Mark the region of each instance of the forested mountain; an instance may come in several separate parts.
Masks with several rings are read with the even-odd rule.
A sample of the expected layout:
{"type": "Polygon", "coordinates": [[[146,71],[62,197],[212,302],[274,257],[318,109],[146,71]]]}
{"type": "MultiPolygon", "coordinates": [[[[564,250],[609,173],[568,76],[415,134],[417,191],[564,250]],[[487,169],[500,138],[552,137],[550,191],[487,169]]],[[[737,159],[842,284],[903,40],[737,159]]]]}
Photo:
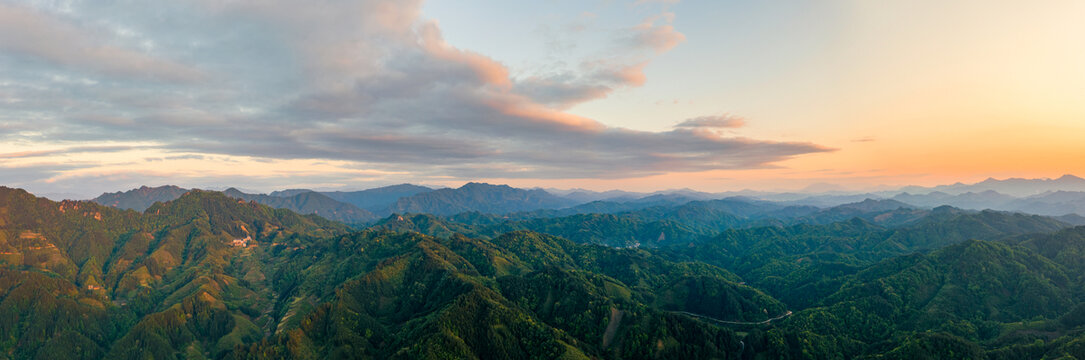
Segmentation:
{"type": "MultiPolygon", "coordinates": [[[[433,190],[427,187],[410,184],[401,184],[356,191],[324,191],[319,193],[341,202],[347,203],[371,212],[385,212],[391,204],[395,203],[398,199],[433,190]]],[[[274,191],[268,195],[278,197],[289,197],[308,192],[313,192],[313,190],[303,189],[288,189],[290,190],[274,191]]]]}
{"type": "MultiPolygon", "coordinates": [[[[860,219],[880,227],[895,228],[924,223],[933,231],[944,231],[946,244],[966,240],[969,235],[985,239],[996,233],[1000,236],[1039,232],[1050,232],[1070,225],[1052,218],[992,211],[977,212],[944,207],[931,210],[922,210],[891,200],[871,200],[825,209],[802,206],[786,206],[776,203],[738,198],[691,202],[678,206],[658,206],[620,213],[587,213],[556,217],[542,216],[539,212],[517,213],[500,216],[471,212],[444,217],[427,214],[393,215],[376,222],[373,226],[400,231],[414,231],[437,236],[445,236],[456,233],[485,237],[493,237],[510,231],[527,230],[560,236],[577,242],[621,247],[638,246],[654,247],[701,242],[705,239],[730,229],[801,224],[823,225],[855,219],[860,219]],[[981,224],[958,224],[953,222],[973,221],[981,224]]],[[[899,238],[904,242],[921,242],[925,239],[899,238]]],[[[901,245],[914,250],[910,245],[901,245]]]]}
{"type": "Polygon", "coordinates": [[[658,249],[663,253],[680,259],[701,261],[728,269],[745,278],[752,284],[795,306],[806,306],[834,285],[826,274],[848,274],[862,267],[892,257],[949,246],[973,239],[1002,240],[1023,234],[1050,233],[1066,228],[1066,224],[1046,217],[989,211],[971,212],[942,208],[933,214],[911,225],[892,228],[882,226],[857,218],[848,221],[822,225],[803,224],[784,227],[764,227],[745,229],[729,229],[711,239],[695,244],[681,244],[658,249]]]}
{"type": "MultiPolygon", "coordinates": [[[[377,213],[386,211],[391,205],[401,198],[408,197],[418,194],[433,191],[433,189],[427,187],[409,184],[394,185],[358,191],[344,191],[322,192],[322,194],[342,202],[345,202],[366,210],[377,213]]],[[[387,213],[382,213],[382,215],[387,215],[387,213]]]]}
{"type": "Polygon", "coordinates": [[[504,358],[555,357],[734,357],[742,347],[736,333],[670,311],[693,311],[733,321],[759,321],[784,311],[783,305],[753,288],[737,284],[738,277],[724,270],[703,264],[674,262],[640,251],[578,245],[559,238],[531,233],[511,233],[488,241],[457,236],[444,239],[415,234],[372,231],[348,234],[344,226],[313,216],[302,216],[212,192],[192,191],[171,202],[155,205],[142,214],[83,202],[56,203],[5,187],[0,192],[3,256],[0,260],[0,311],[7,315],[0,322],[1,352],[17,358],[61,356],[66,358],[283,357],[404,357],[435,356],[504,358]]]}
{"type": "MultiPolygon", "coordinates": [[[[366,210],[360,209],[350,204],[340,202],[316,192],[308,191],[294,192],[287,196],[275,196],[243,193],[233,187],[224,191],[228,196],[255,202],[277,208],[286,209],[303,214],[315,214],[325,218],[350,224],[363,224],[379,219],[376,215],[366,210]]],[[[131,209],[141,212],[145,210],[155,203],[175,200],[190,190],[170,185],[155,188],[143,187],[125,192],[104,194],[92,200],[100,204],[123,209],[131,209]]]]}
{"type": "Polygon", "coordinates": [[[501,219],[527,219],[570,216],[580,214],[611,214],[627,212],[650,208],[663,208],[676,207],[700,201],[694,198],[680,195],[652,195],[638,198],[618,200],[600,200],[584,203],[570,207],[558,209],[541,209],[532,211],[516,212],[502,215],[501,219]]]}
{"type": "Polygon", "coordinates": [[[466,212],[477,212],[489,214],[503,214],[541,209],[555,209],[575,205],[575,201],[558,197],[543,190],[528,190],[513,188],[506,185],[493,185],[482,183],[468,183],[459,188],[453,189],[441,189],[428,192],[419,193],[412,196],[401,198],[389,207],[388,211],[392,213],[425,213],[439,215],[451,215],[466,212]]]}
{"type": "Polygon", "coordinates": [[[2,352],[14,358],[165,358],[186,355],[212,355],[233,349],[234,345],[263,337],[256,308],[246,317],[238,306],[256,301],[263,296],[245,284],[264,275],[229,271],[233,263],[254,250],[250,245],[346,234],[346,226],[313,216],[307,216],[230,198],[218,192],[191,191],[174,201],[156,204],[142,214],[114,209],[89,202],[52,202],[15,189],[0,188],[0,264],[0,299],[2,352]]]}
{"type": "Polygon", "coordinates": [[[527,232],[511,233],[489,241],[456,236],[446,239],[417,235],[370,231],[290,252],[278,273],[299,273],[272,286],[314,290],[312,298],[288,303],[309,312],[299,326],[240,351],[245,356],[303,357],[348,355],[399,358],[621,358],[736,357],[742,345],[734,331],[706,324],[667,310],[688,311],[707,306],[719,316],[735,320],[760,320],[785,311],[781,304],[751,288],[734,283],[735,276],[717,268],[695,264],[669,262],[639,251],[579,246],[565,240],[527,232]],[[328,273],[354,275],[338,287],[329,286],[328,273]],[[321,302],[318,296],[335,290],[331,301],[321,302]],[[365,247],[365,252],[332,250],[352,249],[365,247]],[[318,303],[315,309],[305,301],[318,303]]]}
{"type": "Polygon", "coordinates": [[[256,202],[276,208],[287,209],[302,214],[314,214],[325,218],[350,224],[362,224],[377,220],[377,216],[370,212],[347,203],[337,201],[321,193],[313,192],[303,192],[290,196],[281,197],[259,194],[247,194],[231,187],[223,192],[228,196],[256,202]]]}
{"type": "Polygon", "coordinates": [[[597,201],[625,201],[644,197],[646,194],[640,193],[617,190],[612,190],[599,192],[583,189],[571,189],[567,190],[555,189],[543,189],[552,194],[575,201],[579,203],[585,203],[597,201]]]}
{"type": "Polygon", "coordinates": [[[1026,249],[991,242],[968,241],[924,255],[905,256],[885,261],[847,277],[838,291],[819,300],[820,305],[798,312],[778,327],[767,332],[761,344],[751,341],[754,346],[774,347],[773,341],[782,341],[787,345],[776,355],[819,358],[828,357],[859,357],[877,352],[894,359],[936,358],[974,359],[979,358],[1058,358],[1068,355],[1074,358],[1083,354],[1078,343],[1082,341],[1080,323],[1073,321],[1059,322],[1059,317],[1069,315],[1074,305],[1082,300],[1071,293],[1080,283],[1072,281],[1058,264],[1026,249]],[[984,347],[995,349],[985,355],[984,347]]]}
{"type": "Polygon", "coordinates": [[[164,202],[174,200],[189,190],[171,185],[163,185],[165,186],[153,187],[143,186],[139,188],[123,192],[105,193],[92,200],[100,204],[121,209],[132,209],[136,211],[141,212],[148,208],[156,202],[164,202]]]}
{"type": "Polygon", "coordinates": [[[172,201],[155,204],[142,213],[85,202],[53,202],[16,189],[0,188],[0,358],[146,359],[368,358],[771,359],[782,358],[959,359],[1075,358],[1085,354],[1085,231],[1047,217],[991,211],[968,211],[947,207],[922,210],[887,201],[867,201],[832,209],[792,207],[746,199],[729,199],[647,208],[620,214],[593,214],[502,221],[500,216],[469,213],[446,217],[427,214],[393,215],[374,228],[355,232],[343,224],[208,191],[191,190],[172,201]],[[651,247],[625,249],[592,244],[657,232],[685,240],[657,240],[651,247]]]}

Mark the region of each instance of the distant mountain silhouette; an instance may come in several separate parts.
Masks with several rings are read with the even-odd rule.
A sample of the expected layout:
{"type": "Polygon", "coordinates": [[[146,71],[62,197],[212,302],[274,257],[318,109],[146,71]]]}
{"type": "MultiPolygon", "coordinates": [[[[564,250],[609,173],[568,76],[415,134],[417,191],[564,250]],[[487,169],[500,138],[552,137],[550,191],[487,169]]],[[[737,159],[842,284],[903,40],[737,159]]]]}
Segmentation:
{"type": "Polygon", "coordinates": [[[301,214],[314,214],[328,219],[351,224],[357,224],[366,223],[377,219],[376,215],[368,211],[347,203],[337,201],[323,194],[315,192],[304,192],[288,197],[282,197],[259,194],[250,194],[244,193],[234,188],[230,188],[222,192],[228,196],[255,202],[275,208],[288,209],[301,214]]]}
{"type": "Polygon", "coordinates": [[[573,200],[562,198],[539,189],[529,190],[513,188],[507,185],[495,185],[472,182],[455,189],[443,189],[420,193],[407,197],[401,198],[389,207],[388,211],[394,213],[426,213],[438,215],[450,215],[467,212],[476,212],[496,214],[501,214],[542,209],[554,209],[567,207],[577,204],[573,200]]]}
{"type": "Polygon", "coordinates": [[[544,189],[548,192],[555,195],[581,203],[585,203],[597,201],[626,201],[643,197],[647,194],[617,190],[612,190],[600,192],[582,189],[561,190],[557,189],[544,189]]]}
{"type": "Polygon", "coordinates": [[[960,208],[977,210],[988,209],[1006,211],[1014,211],[1049,216],[1060,216],[1070,214],[1085,214],[1085,192],[1071,191],[1052,191],[1026,197],[1015,197],[990,190],[977,193],[971,192],[954,195],[943,192],[934,192],[927,194],[917,194],[903,193],[896,195],[893,199],[925,207],[933,207],[943,205],[949,205],[960,208]]]}
{"type": "MultiPolygon", "coordinates": [[[[229,196],[255,202],[275,208],[286,209],[303,214],[316,214],[327,219],[354,224],[366,223],[377,219],[377,216],[370,212],[315,192],[301,192],[285,197],[245,193],[235,188],[230,188],[222,192],[229,196]]],[[[171,185],[157,187],[149,187],[145,186],[124,192],[105,193],[91,201],[104,205],[122,209],[130,209],[142,212],[158,202],[165,202],[175,200],[191,190],[171,185]]]]}
{"type": "Polygon", "coordinates": [[[904,187],[901,191],[912,193],[928,193],[937,191],[956,195],[971,192],[978,193],[991,190],[1003,194],[1019,197],[1026,197],[1054,191],[1073,191],[1078,192],[1085,191],[1085,179],[1068,174],[1056,179],[1035,179],[1013,178],[1001,180],[990,178],[976,184],[966,184],[960,183],[938,186],[932,188],[916,187],[904,187]]]}
{"type": "Polygon", "coordinates": [[[130,209],[142,212],[157,202],[164,202],[174,200],[178,198],[189,190],[173,185],[167,185],[156,187],[141,186],[140,188],[122,192],[105,193],[93,199],[94,202],[107,206],[123,209],[130,209]]]}
{"type": "Polygon", "coordinates": [[[345,191],[323,192],[320,193],[339,201],[349,203],[360,208],[373,212],[378,212],[386,209],[400,198],[406,197],[434,190],[428,187],[410,184],[400,184],[358,191],[345,191]]]}

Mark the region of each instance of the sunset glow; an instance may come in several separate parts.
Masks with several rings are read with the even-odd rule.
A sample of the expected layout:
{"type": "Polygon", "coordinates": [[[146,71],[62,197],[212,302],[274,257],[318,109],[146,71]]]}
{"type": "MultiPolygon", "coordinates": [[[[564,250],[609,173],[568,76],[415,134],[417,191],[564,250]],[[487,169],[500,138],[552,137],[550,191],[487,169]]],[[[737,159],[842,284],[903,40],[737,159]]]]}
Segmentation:
{"type": "Polygon", "coordinates": [[[288,188],[353,189],[407,182],[451,187],[475,180],[525,187],[650,190],[686,187],[705,191],[802,189],[823,182],[858,190],[1012,177],[1052,178],[1085,170],[1085,27],[1083,2],[925,1],[869,2],[561,1],[536,3],[438,0],[329,2],[303,7],[288,1],[218,3],[211,1],[149,3],[0,1],[0,177],[6,185],[79,197],[141,185],[175,184],[186,187],[236,186],[261,192],[288,188]]]}

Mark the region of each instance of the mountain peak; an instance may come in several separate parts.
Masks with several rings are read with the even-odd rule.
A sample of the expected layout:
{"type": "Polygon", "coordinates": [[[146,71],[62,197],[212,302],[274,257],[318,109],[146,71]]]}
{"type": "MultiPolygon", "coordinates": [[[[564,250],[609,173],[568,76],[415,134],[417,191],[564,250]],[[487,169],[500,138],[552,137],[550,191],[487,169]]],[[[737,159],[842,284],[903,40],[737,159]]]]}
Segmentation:
{"type": "Polygon", "coordinates": [[[1064,175],[1056,179],[1055,180],[1055,181],[1064,182],[1085,182],[1085,179],[1082,178],[1071,174],[1064,174],[1064,175]]]}
{"type": "Polygon", "coordinates": [[[123,209],[132,209],[141,212],[145,210],[155,203],[173,200],[179,197],[189,190],[173,185],[166,185],[155,187],[151,187],[144,185],[139,188],[123,192],[119,191],[114,193],[105,193],[91,200],[102,205],[123,209]]]}
{"type": "Polygon", "coordinates": [[[449,188],[420,193],[399,199],[387,209],[384,213],[429,213],[439,215],[452,215],[460,213],[476,211],[481,213],[494,214],[503,214],[524,211],[529,211],[547,208],[563,208],[573,205],[575,201],[559,197],[540,189],[531,190],[515,188],[508,185],[496,185],[484,183],[470,182],[457,189],[449,188]]]}
{"type": "Polygon", "coordinates": [[[511,188],[511,186],[504,184],[497,185],[481,182],[469,182],[460,187],[461,189],[468,188],[511,188]]]}

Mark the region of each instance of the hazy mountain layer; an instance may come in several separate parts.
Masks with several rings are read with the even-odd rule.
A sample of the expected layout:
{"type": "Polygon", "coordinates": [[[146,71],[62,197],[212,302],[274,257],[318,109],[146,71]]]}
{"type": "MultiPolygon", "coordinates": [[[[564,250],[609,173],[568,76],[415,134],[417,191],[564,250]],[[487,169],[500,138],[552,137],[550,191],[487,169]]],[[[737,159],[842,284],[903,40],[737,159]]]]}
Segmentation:
{"type": "MultiPolygon", "coordinates": [[[[302,214],[315,214],[328,219],[351,224],[364,224],[377,219],[376,215],[347,203],[340,202],[321,194],[309,191],[293,193],[289,196],[273,196],[258,194],[247,194],[231,187],[225,191],[228,196],[255,202],[277,208],[287,209],[302,214]]],[[[131,209],[142,212],[156,202],[164,202],[177,199],[190,190],[169,185],[153,188],[143,187],[125,192],[104,194],[92,200],[100,204],[122,209],[131,209]]]]}
{"type": "Polygon", "coordinates": [[[493,185],[481,183],[469,183],[459,188],[453,189],[441,189],[401,198],[389,207],[388,211],[394,213],[426,213],[438,215],[451,215],[466,212],[477,212],[491,214],[501,214],[542,209],[555,209],[571,206],[577,204],[572,200],[561,198],[541,190],[526,190],[514,188],[504,185],[493,185]]]}
{"type": "Polygon", "coordinates": [[[144,211],[156,202],[164,202],[173,200],[178,198],[189,190],[171,185],[156,187],[151,187],[143,186],[139,188],[123,192],[107,193],[103,194],[92,200],[100,204],[121,209],[131,209],[140,212],[144,211]]]}
{"type": "Polygon", "coordinates": [[[370,212],[347,203],[337,201],[320,193],[314,192],[304,192],[291,196],[280,197],[258,194],[246,194],[232,188],[223,192],[228,196],[255,202],[277,208],[287,209],[302,214],[314,214],[325,218],[350,224],[363,224],[376,220],[377,216],[370,212]]]}
{"type": "Polygon", "coordinates": [[[353,232],[340,223],[195,189],[172,201],[156,204],[141,213],[84,202],[53,202],[16,189],[0,188],[0,354],[8,358],[134,359],[139,358],[597,358],[601,359],[774,358],[1074,358],[1082,355],[1085,341],[1085,227],[1065,229],[1066,224],[1047,217],[991,211],[967,211],[949,207],[921,210],[890,201],[865,201],[826,210],[736,199],[647,208],[625,214],[593,214],[496,222],[479,213],[459,215],[462,223],[426,214],[394,219],[442,236],[378,229],[353,232]],[[705,234],[692,242],[658,242],[659,249],[623,249],[591,245],[530,231],[515,231],[481,237],[463,236],[515,223],[586,239],[605,239],[656,231],[661,224],[705,234]],[[731,222],[756,219],[771,226],[731,227],[731,222]]]}

